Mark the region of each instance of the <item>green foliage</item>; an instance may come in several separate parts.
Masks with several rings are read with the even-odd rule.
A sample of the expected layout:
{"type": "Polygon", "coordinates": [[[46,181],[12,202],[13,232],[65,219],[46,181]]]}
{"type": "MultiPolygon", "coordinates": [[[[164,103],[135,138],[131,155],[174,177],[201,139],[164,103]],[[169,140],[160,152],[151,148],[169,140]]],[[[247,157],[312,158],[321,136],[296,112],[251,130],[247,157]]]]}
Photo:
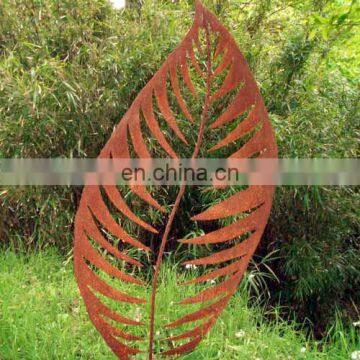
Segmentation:
{"type": "MultiPolygon", "coordinates": [[[[88,319],[85,308],[77,289],[70,260],[66,261],[53,250],[25,256],[6,251],[0,254],[0,292],[2,296],[0,304],[0,357],[5,360],[62,359],[111,359],[115,358],[88,319]]],[[[339,321],[329,330],[327,341],[320,343],[306,340],[302,334],[294,329],[294,324],[289,324],[280,318],[278,309],[273,309],[271,313],[274,320],[272,325],[264,321],[263,310],[259,307],[248,308],[246,291],[241,291],[236,295],[211,333],[200,345],[195,352],[184,357],[184,359],[236,359],[242,357],[254,360],[260,358],[265,360],[282,359],[349,359],[351,353],[359,348],[360,340],[354,328],[344,329],[339,321]]],[[[175,280],[185,280],[189,275],[175,273],[172,263],[167,263],[161,276],[158,301],[162,314],[161,322],[172,316],[181,314],[184,310],[182,306],[173,305],[174,296],[187,296],[195,290],[192,286],[187,287],[185,293],[183,288],[176,285],[175,280]]],[[[144,321],[148,315],[148,309],[139,308],[134,310],[138,318],[144,321]]],[[[144,296],[142,288],[131,292],[136,296],[144,296]]],[[[137,359],[146,359],[143,355],[137,359]]]]}
{"type": "Polygon", "coordinates": [[[279,189],[276,198],[276,202],[267,233],[262,244],[264,252],[278,248],[279,258],[272,267],[280,279],[281,289],[274,292],[275,298],[287,304],[291,304],[291,308],[304,320],[306,318],[314,323],[316,333],[321,334],[324,330],[329,319],[334,316],[336,307],[342,307],[342,316],[348,316],[358,311],[356,305],[360,300],[359,291],[360,284],[359,243],[360,225],[359,221],[360,197],[356,189],[344,188],[299,187],[292,189],[279,189]]]}
{"type": "MultiPolygon", "coordinates": [[[[0,157],[96,157],[121,117],[138,93],[185,34],[190,25],[194,1],[136,0],[127,10],[115,11],[106,0],[83,0],[54,2],[49,0],[14,1],[3,0],[0,7],[0,157]]],[[[358,157],[360,132],[359,105],[359,84],[360,54],[358,26],[360,19],[358,2],[337,0],[270,1],[206,0],[205,4],[215,11],[236,39],[258,81],[276,131],[281,157],[358,157]]],[[[265,288],[284,305],[293,307],[301,318],[311,318],[317,328],[323,328],[337,306],[347,309],[350,315],[358,297],[359,219],[358,188],[284,188],[278,190],[271,219],[259,252],[261,258],[274,251],[279,258],[270,265],[280,279],[280,283],[270,280],[265,288]]],[[[40,249],[55,245],[65,253],[70,253],[72,242],[72,224],[81,189],[75,188],[23,188],[0,188],[0,239],[3,247],[24,251],[35,248],[40,249]]],[[[210,193],[196,198],[197,204],[213,202],[210,193]]],[[[199,231],[184,222],[182,228],[187,233],[199,231]]],[[[176,254],[184,256],[180,249],[176,254]]]]}

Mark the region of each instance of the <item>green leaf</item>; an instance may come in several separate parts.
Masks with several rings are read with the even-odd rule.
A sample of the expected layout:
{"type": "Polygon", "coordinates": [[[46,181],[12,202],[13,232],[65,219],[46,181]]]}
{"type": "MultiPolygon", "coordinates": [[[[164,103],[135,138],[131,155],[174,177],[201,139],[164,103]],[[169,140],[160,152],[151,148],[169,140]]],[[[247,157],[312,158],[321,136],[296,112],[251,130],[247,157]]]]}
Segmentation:
{"type": "Polygon", "coordinates": [[[310,35],[309,33],[308,39],[311,41],[316,37],[318,30],[314,28],[315,29],[311,30],[310,35]]]}
{"type": "Polygon", "coordinates": [[[337,24],[339,25],[343,24],[346,19],[347,19],[349,14],[347,13],[343,13],[345,14],[340,15],[337,20],[337,24]]]}

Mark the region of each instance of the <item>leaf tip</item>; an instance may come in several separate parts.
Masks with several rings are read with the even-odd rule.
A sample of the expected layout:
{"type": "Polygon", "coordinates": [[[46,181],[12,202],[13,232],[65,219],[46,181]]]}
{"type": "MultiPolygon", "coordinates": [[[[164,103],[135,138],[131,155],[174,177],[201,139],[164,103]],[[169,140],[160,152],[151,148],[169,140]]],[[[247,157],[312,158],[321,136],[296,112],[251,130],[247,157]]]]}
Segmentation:
{"type": "Polygon", "coordinates": [[[199,215],[194,215],[196,216],[191,217],[191,221],[198,221],[199,219],[199,215]]]}

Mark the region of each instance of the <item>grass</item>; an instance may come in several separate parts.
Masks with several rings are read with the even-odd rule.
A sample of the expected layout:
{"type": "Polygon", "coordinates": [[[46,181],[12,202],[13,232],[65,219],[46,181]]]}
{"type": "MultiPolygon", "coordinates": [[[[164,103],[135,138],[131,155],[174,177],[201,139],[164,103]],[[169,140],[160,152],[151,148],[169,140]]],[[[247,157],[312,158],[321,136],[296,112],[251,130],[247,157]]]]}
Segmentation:
{"type": "MultiPolygon", "coordinates": [[[[9,251],[1,252],[0,257],[0,353],[0,359],[111,359],[115,358],[89,321],[73,275],[71,259],[65,261],[54,249],[29,255],[19,255],[9,251]]],[[[360,348],[359,338],[354,329],[344,330],[339,323],[334,324],[326,343],[319,343],[305,339],[304,335],[295,329],[295,325],[287,323],[278,316],[278,309],[274,309],[272,316],[275,320],[271,323],[265,322],[261,307],[248,307],[248,298],[245,291],[241,291],[235,296],[211,333],[192,354],[186,355],[184,359],[283,359],[349,359],[352,352],[360,348]]],[[[186,278],[189,274],[176,274],[169,263],[162,274],[161,284],[159,288],[159,303],[160,322],[185,310],[169,304],[185,291],[175,285],[174,277],[186,278]]],[[[146,308],[140,315],[145,319],[147,314],[146,308]]],[[[194,289],[190,287],[185,292],[190,294],[194,289]]],[[[141,296],[146,289],[134,294],[141,296]]],[[[145,358],[143,354],[139,359],[145,358]]]]}

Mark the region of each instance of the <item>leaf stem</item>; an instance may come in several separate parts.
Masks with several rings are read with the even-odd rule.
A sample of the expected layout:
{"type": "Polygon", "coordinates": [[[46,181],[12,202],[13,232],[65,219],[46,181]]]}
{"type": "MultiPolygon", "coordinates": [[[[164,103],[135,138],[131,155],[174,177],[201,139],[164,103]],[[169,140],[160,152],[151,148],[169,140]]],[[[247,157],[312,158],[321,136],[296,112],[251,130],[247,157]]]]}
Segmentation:
{"type": "MultiPolygon", "coordinates": [[[[165,248],[174,220],[182,199],[185,193],[186,184],[181,185],[174,205],[168,220],[161,243],[155,267],[155,271],[152,286],[150,321],[149,351],[149,360],[153,360],[154,342],[155,320],[156,297],[160,268],[162,264],[165,248]]],[[[206,36],[207,58],[207,72],[206,93],[203,111],[202,110],[200,127],[197,142],[191,159],[197,158],[200,151],[206,124],[209,117],[209,109],[211,102],[211,92],[212,70],[211,50],[210,33],[207,24],[205,27],[206,36]]]]}

